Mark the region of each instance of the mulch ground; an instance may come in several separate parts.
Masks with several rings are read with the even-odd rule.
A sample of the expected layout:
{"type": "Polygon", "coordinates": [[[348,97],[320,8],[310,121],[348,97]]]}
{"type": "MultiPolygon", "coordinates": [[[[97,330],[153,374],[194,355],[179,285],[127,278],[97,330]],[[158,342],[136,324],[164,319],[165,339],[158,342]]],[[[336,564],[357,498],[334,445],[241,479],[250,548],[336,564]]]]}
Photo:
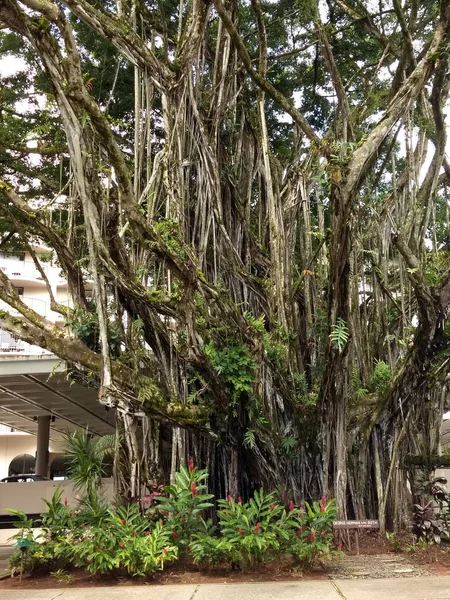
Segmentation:
{"type": "Polygon", "coordinates": [[[450,575],[450,546],[432,547],[412,550],[412,543],[407,533],[398,537],[402,548],[400,552],[394,552],[392,544],[376,532],[369,532],[359,534],[359,546],[360,554],[356,555],[356,548],[351,533],[349,539],[344,540],[343,556],[330,562],[326,562],[309,572],[303,572],[289,560],[276,561],[265,564],[256,572],[243,572],[238,569],[218,568],[208,570],[200,569],[194,565],[180,562],[167,566],[164,572],[155,574],[147,579],[127,577],[99,576],[92,576],[81,570],[71,570],[71,581],[58,581],[53,575],[25,575],[20,584],[18,576],[0,581],[0,589],[32,589],[67,588],[68,585],[78,587],[93,587],[131,585],[226,583],[234,583],[276,581],[295,581],[308,579],[321,580],[351,578],[408,577],[438,575],[450,575]]]}
{"type": "MultiPolygon", "coordinates": [[[[292,581],[306,579],[326,580],[330,578],[323,567],[319,566],[308,573],[304,573],[290,561],[274,561],[263,565],[257,572],[244,572],[238,569],[223,568],[205,569],[200,569],[194,565],[179,562],[166,565],[165,570],[146,579],[133,577],[126,577],[106,575],[102,576],[89,575],[84,571],[75,569],[69,572],[74,577],[70,582],[70,586],[81,587],[91,587],[131,585],[162,585],[185,584],[218,583],[236,583],[274,581],[292,581]]],[[[0,581],[0,596],[2,589],[34,589],[67,588],[68,583],[63,581],[57,581],[53,575],[32,575],[24,575],[21,584],[18,576],[0,581]]]]}
{"type": "MultiPolygon", "coordinates": [[[[360,554],[358,558],[373,557],[374,570],[376,570],[376,561],[374,557],[381,556],[387,562],[397,560],[401,565],[399,569],[405,568],[404,576],[412,576],[405,570],[411,567],[426,574],[445,575],[450,575],[450,545],[446,544],[439,546],[433,545],[423,549],[414,545],[412,535],[406,532],[401,532],[395,536],[400,545],[401,551],[395,551],[392,543],[377,532],[369,531],[359,533],[359,546],[360,554]]],[[[353,557],[356,563],[358,562],[353,534],[350,533],[348,541],[344,540],[344,549],[346,559],[353,557]]],[[[330,564],[331,571],[335,570],[331,566],[340,559],[330,564]]],[[[386,576],[398,576],[394,574],[386,576]]]]}

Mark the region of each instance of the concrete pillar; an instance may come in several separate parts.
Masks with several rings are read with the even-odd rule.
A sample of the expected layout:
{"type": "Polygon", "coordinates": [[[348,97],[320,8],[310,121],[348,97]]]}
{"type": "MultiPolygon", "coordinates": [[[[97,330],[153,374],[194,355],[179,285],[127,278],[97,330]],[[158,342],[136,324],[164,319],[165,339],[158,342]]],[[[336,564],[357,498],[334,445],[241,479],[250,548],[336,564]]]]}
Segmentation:
{"type": "Polygon", "coordinates": [[[37,448],[36,457],[35,474],[44,477],[48,477],[49,463],[49,448],[50,426],[51,416],[38,416],[37,419],[38,426],[37,437],[37,448]]]}

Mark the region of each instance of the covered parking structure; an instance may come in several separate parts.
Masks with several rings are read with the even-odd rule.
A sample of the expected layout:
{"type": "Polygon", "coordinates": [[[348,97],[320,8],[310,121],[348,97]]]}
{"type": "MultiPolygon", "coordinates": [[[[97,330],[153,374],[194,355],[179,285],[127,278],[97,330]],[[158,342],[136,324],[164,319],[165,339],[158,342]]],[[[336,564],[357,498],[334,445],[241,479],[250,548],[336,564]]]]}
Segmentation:
{"type": "Polygon", "coordinates": [[[30,355],[0,355],[0,423],[10,430],[24,432],[36,437],[36,457],[35,474],[45,476],[49,476],[49,444],[60,442],[64,433],[72,431],[77,428],[89,429],[92,434],[100,436],[115,432],[115,417],[114,410],[109,410],[98,403],[96,390],[75,383],[67,378],[65,363],[52,354],[30,355]]]}

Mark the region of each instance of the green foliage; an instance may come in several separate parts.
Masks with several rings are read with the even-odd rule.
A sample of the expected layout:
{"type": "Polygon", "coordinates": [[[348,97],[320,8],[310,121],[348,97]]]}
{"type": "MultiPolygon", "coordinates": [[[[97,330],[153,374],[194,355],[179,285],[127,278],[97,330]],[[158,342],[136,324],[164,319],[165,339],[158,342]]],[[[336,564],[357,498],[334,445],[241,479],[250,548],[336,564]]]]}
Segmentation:
{"type": "Polygon", "coordinates": [[[151,531],[147,531],[144,535],[139,536],[135,535],[119,543],[120,550],[116,552],[116,568],[125,569],[129,574],[142,576],[163,569],[165,563],[174,561],[178,556],[178,549],[174,544],[169,530],[163,527],[160,523],[156,523],[151,531]]]}
{"type": "Polygon", "coordinates": [[[299,407],[306,408],[310,408],[315,406],[317,401],[317,390],[313,389],[308,389],[308,384],[306,375],[305,371],[301,373],[294,373],[292,377],[295,389],[295,394],[296,402],[299,407]]]}
{"type": "Polygon", "coordinates": [[[285,554],[290,554],[305,567],[313,565],[319,558],[330,558],[333,554],[332,545],[333,541],[332,522],[336,513],[335,501],[326,503],[324,498],[311,504],[305,503],[305,508],[297,507],[290,501],[288,509],[279,501],[275,492],[267,493],[261,490],[255,492],[249,502],[243,503],[240,498],[236,500],[230,496],[225,500],[218,500],[220,532],[218,537],[207,535],[197,535],[190,547],[194,562],[201,563],[216,564],[224,561],[241,564],[242,568],[253,568],[261,563],[274,560],[285,554]]]}
{"type": "MultiPolygon", "coordinates": [[[[23,566],[24,572],[38,571],[41,570],[47,572],[52,569],[64,567],[67,562],[63,559],[59,560],[58,550],[60,549],[60,545],[61,535],[65,535],[67,523],[67,515],[64,510],[64,506],[60,505],[60,501],[61,494],[58,487],[52,500],[45,503],[50,507],[51,514],[45,513],[41,515],[43,525],[38,534],[34,533],[32,520],[28,520],[25,514],[20,511],[7,510],[19,519],[14,525],[21,530],[10,538],[16,540],[17,546],[25,540],[29,543],[27,549],[23,566]],[[51,535],[52,527],[55,527],[55,536],[51,535]],[[59,513],[59,519],[56,519],[56,513],[59,513]],[[58,504],[62,507],[60,511],[58,504]],[[47,525],[51,522],[51,526],[47,525]]],[[[8,563],[13,572],[21,568],[21,551],[19,550],[10,557],[8,563]]]]}
{"type": "Polygon", "coordinates": [[[257,368],[257,364],[246,346],[234,343],[219,349],[214,343],[205,344],[205,353],[218,374],[224,379],[229,388],[233,405],[237,404],[242,400],[247,400],[253,392],[255,381],[255,372],[257,368]]]}
{"type": "Polygon", "coordinates": [[[157,506],[150,513],[156,510],[158,515],[165,520],[172,533],[177,545],[184,547],[189,543],[193,535],[200,531],[204,531],[207,526],[203,518],[204,512],[213,506],[211,502],[213,495],[207,493],[206,483],[208,476],[207,471],[196,468],[190,460],[189,467],[181,466],[175,477],[175,483],[163,488],[165,495],[156,496],[157,506]]]}
{"type": "Polygon", "coordinates": [[[224,539],[215,537],[211,535],[197,535],[190,545],[190,552],[195,564],[215,566],[226,562],[230,560],[230,551],[229,546],[224,539]]]}
{"type": "Polygon", "coordinates": [[[15,517],[14,527],[20,529],[20,533],[13,535],[11,539],[17,539],[15,540],[26,539],[32,541],[33,537],[31,530],[33,523],[32,519],[28,519],[27,515],[22,511],[14,509],[6,509],[7,513],[15,517]]]}
{"type": "Polygon", "coordinates": [[[243,443],[246,448],[253,449],[256,447],[256,440],[255,431],[252,429],[247,429],[244,435],[243,443]]]}
{"type": "MultiPolygon", "coordinates": [[[[450,194],[449,188],[447,186],[440,189],[434,198],[435,206],[435,218],[430,221],[427,233],[427,237],[433,244],[437,243],[438,252],[436,253],[439,255],[443,254],[448,256],[450,235],[450,223],[448,217],[448,210],[450,194]]],[[[429,253],[425,255],[426,265],[425,271],[428,270],[429,253]]],[[[434,261],[434,257],[430,260],[434,261]]],[[[427,277],[426,272],[425,273],[425,277],[427,277]]]]}
{"type": "Polygon", "coordinates": [[[434,541],[426,538],[427,537],[420,537],[414,539],[413,543],[409,544],[406,544],[405,548],[408,553],[414,553],[418,551],[424,551],[434,545],[434,541]]]}
{"type": "Polygon", "coordinates": [[[25,573],[30,573],[34,570],[35,564],[33,557],[32,552],[28,551],[24,556],[20,550],[16,550],[8,557],[8,567],[12,575],[16,574],[21,572],[21,570],[25,573]]]}
{"type": "Polygon", "coordinates": [[[127,507],[120,507],[116,510],[110,509],[104,524],[100,527],[86,527],[83,531],[71,530],[66,539],[67,550],[73,566],[82,567],[94,574],[115,571],[125,571],[131,575],[143,576],[163,568],[165,563],[177,559],[178,549],[173,543],[170,529],[157,521],[149,530],[149,521],[140,513],[138,504],[134,504],[127,507]]]}
{"type": "Polygon", "coordinates": [[[387,389],[391,382],[392,378],[392,372],[390,366],[382,360],[377,360],[375,363],[375,368],[370,381],[370,389],[375,392],[382,393],[387,389]]]}
{"type": "Polygon", "coordinates": [[[31,20],[31,29],[41,34],[45,34],[48,30],[50,27],[50,23],[48,19],[43,16],[31,20]]]}
{"type": "Polygon", "coordinates": [[[332,330],[329,336],[331,341],[332,346],[340,353],[342,353],[348,341],[349,337],[349,331],[343,319],[338,318],[335,324],[332,328],[332,330]]]}
{"type": "Polygon", "coordinates": [[[333,498],[328,503],[323,495],[320,501],[314,501],[311,503],[305,502],[305,510],[299,509],[298,513],[299,527],[296,532],[297,536],[294,541],[291,550],[292,555],[301,563],[310,567],[315,564],[318,560],[323,559],[330,560],[336,553],[333,548],[333,521],[336,517],[336,502],[333,498]]]}
{"type": "MultiPolygon", "coordinates": [[[[80,308],[76,308],[72,312],[70,316],[65,319],[65,327],[70,327],[75,336],[85,343],[91,349],[100,353],[99,323],[97,313],[93,310],[87,311],[80,308]]],[[[118,321],[108,321],[108,340],[111,351],[113,355],[117,355],[122,338],[120,326],[118,321]]]]}
{"type": "Polygon", "coordinates": [[[283,436],[280,440],[281,447],[284,454],[286,458],[291,459],[295,458],[297,454],[296,449],[298,445],[298,441],[296,437],[292,435],[286,435],[288,436],[283,436]]]}
{"type": "Polygon", "coordinates": [[[161,392],[153,379],[146,376],[142,376],[137,379],[136,383],[137,395],[138,400],[144,405],[149,402],[157,402],[162,399],[161,392]]]}
{"type": "Polygon", "coordinates": [[[244,316],[250,325],[261,335],[263,348],[266,356],[269,360],[284,370],[289,354],[289,345],[290,336],[280,324],[272,323],[272,331],[267,331],[265,323],[265,315],[255,318],[251,312],[245,311],[244,316]]]}
{"type": "Polygon", "coordinates": [[[88,26],[71,14],[70,19],[76,33],[77,40],[81,43],[84,49],[81,55],[84,78],[92,81],[89,87],[90,95],[103,106],[108,102],[109,109],[108,114],[113,124],[123,132],[128,130],[127,122],[133,110],[132,96],[129,92],[133,84],[133,68],[127,62],[122,60],[111,44],[94,34],[88,26]],[[115,77],[117,79],[114,87],[115,77]]]}
{"type": "MultiPolygon", "coordinates": [[[[144,513],[139,503],[113,507],[103,505],[100,511],[81,498],[76,509],[69,507],[66,499],[62,500],[62,490],[58,488],[51,500],[46,501],[47,511],[41,515],[42,525],[34,542],[29,547],[24,566],[26,571],[49,572],[60,581],[69,582],[70,567],[82,568],[93,574],[120,573],[136,576],[145,576],[163,568],[166,563],[177,559],[181,551],[189,551],[196,563],[216,565],[223,562],[238,563],[247,569],[290,553],[304,567],[311,566],[319,559],[332,557],[332,522],[336,513],[335,501],[326,503],[325,499],[297,508],[291,500],[287,508],[280,500],[277,492],[256,491],[247,503],[228,497],[218,502],[219,533],[204,518],[205,512],[213,506],[212,495],[206,493],[207,472],[196,468],[190,460],[188,468],[183,466],[177,474],[175,484],[163,488],[163,495],[155,494],[155,503],[144,513]]],[[[18,518],[16,540],[33,540],[32,522],[21,511],[9,510],[18,518]]],[[[21,560],[20,552],[15,552],[9,563],[16,569],[20,568],[21,560]]]]}
{"type": "Polygon", "coordinates": [[[219,559],[234,563],[239,563],[244,567],[250,567],[262,562],[272,560],[283,552],[282,543],[289,540],[287,517],[287,513],[281,505],[277,503],[275,493],[266,494],[261,490],[255,493],[253,498],[246,504],[229,497],[225,500],[218,500],[219,511],[220,537],[215,539],[210,536],[198,537],[191,545],[191,550],[193,557],[196,562],[206,561],[215,564],[219,559]],[[211,557],[207,552],[211,550],[211,557]]]}
{"type": "Polygon", "coordinates": [[[258,317],[254,317],[252,313],[246,310],[243,315],[250,325],[260,333],[263,334],[266,332],[265,322],[266,320],[263,314],[258,317]]]}
{"type": "Polygon", "coordinates": [[[185,252],[179,232],[179,225],[176,220],[169,218],[161,218],[155,225],[155,232],[160,235],[162,239],[171,251],[181,257],[184,257],[185,252]]]}
{"type": "Polygon", "coordinates": [[[447,249],[435,252],[427,252],[425,259],[425,264],[424,275],[426,283],[432,287],[440,285],[450,269],[450,253],[447,249]]]}
{"type": "Polygon", "coordinates": [[[108,505],[101,494],[101,490],[99,490],[97,494],[78,496],[78,509],[72,512],[73,523],[82,525],[87,524],[100,527],[105,523],[108,510],[108,505]]]}
{"type": "MultiPolygon", "coordinates": [[[[160,522],[152,523],[141,512],[138,503],[116,508],[105,508],[101,519],[90,511],[88,506],[80,502],[79,508],[74,510],[61,502],[61,490],[57,490],[51,501],[47,501],[48,512],[42,514],[42,527],[35,543],[29,548],[26,565],[27,570],[61,573],[62,570],[72,567],[84,568],[95,575],[113,571],[126,572],[130,575],[144,576],[163,568],[165,562],[175,560],[179,554],[171,534],[171,527],[160,522]]],[[[32,531],[30,527],[17,534],[16,539],[32,535],[32,531]]],[[[15,553],[11,559],[11,565],[16,568],[20,563],[15,553]]]]}
{"type": "Polygon", "coordinates": [[[394,552],[398,553],[402,551],[402,545],[401,541],[398,537],[394,532],[386,532],[386,538],[391,545],[394,552]]]}
{"type": "Polygon", "coordinates": [[[343,166],[347,164],[355,150],[362,145],[366,138],[362,137],[357,143],[349,142],[332,143],[329,149],[330,151],[330,163],[339,166],[343,166]]]}
{"type": "Polygon", "coordinates": [[[301,373],[295,373],[294,376],[294,380],[297,394],[302,398],[305,398],[308,392],[308,385],[305,371],[301,373]]]}
{"type": "Polygon", "coordinates": [[[89,432],[78,429],[70,433],[65,433],[64,438],[65,452],[68,463],[68,475],[74,484],[75,490],[84,492],[91,502],[95,501],[101,486],[101,480],[104,475],[104,456],[111,455],[116,451],[116,435],[106,436],[95,440],[89,432]]]}
{"type": "Polygon", "coordinates": [[[75,579],[74,575],[70,573],[63,569],[59,569],[57,570],[50,573],[50,574],[52,578],[61,583],[68,584],[68,585],[72,583],[75,579]]]}
{"type": "Polygon", "coordinates": [[[52,500],[43,499],[43,500],[47,507],[47,511],[41,514],[41,518],[43,527],[52,531],[52,534],[59,536],[64,534],[66,528],[69,523],[70,515],[70,510],[67,505],[67,499],[64,500],[64,504],[61,500],[63,491],[60,487],[57,487],[51,499],[52,500]]]}
{"type": "Polygon", "coordinates": [[[354,395],[356,401],[362,401],[369,392],[369,390],[365,388],[362,382],[358,372],[357,368],[353,368],[351,374],[351,388],[354,395]]]}

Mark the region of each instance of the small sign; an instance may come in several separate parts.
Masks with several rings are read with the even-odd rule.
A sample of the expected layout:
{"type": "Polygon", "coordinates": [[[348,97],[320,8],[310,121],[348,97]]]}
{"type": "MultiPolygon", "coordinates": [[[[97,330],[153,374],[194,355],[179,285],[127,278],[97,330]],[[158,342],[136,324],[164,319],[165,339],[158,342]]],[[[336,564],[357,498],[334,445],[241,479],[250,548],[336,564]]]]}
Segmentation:
{"type": "Polygon", "coordinates": [[[19,548],[21,549],[24,548],[28,548],[35,543],[31,540],[24,538],[20,538],[15,545],[19,548]]]}
{"type": "Polygon", "coordinates": [[[378,520],[348,520],[346,521],[334,521],[332,526],[336,529],[379,529],[379,524],[378,520]]]}

